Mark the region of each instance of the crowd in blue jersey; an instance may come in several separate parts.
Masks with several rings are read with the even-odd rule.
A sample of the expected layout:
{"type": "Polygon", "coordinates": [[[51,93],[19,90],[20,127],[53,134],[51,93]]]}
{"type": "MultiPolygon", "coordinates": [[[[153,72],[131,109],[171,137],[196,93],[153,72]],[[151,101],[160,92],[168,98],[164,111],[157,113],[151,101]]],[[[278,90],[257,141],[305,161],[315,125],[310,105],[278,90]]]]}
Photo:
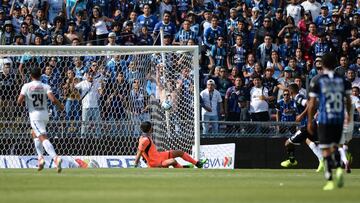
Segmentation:
{"type": "MultiPolygon", "coordinates": [[[[360,0],[199,0],[1,0],[0,9],[0,45],[63,45],[76,46],[80,45],[109,46],[123,45],[127,46],[146,45],[151,46],[160,44],[159,30],[164,29],[164,45],[198,45],[200,49],[200,58],[201,90],[207,89],[207,82],[211,79],[222,97],[223,117],[219,114],[219,119],[240,121],[253,119],[261,121],[274,120],[278,111],[278,121],[294,121],[298,112],[288,102],[294,101],[283,98],[289,84],[295,83],[299,85],[301,94],[307,95],[306,86],[309,80],[318,74],[321,68],[321,57],[324,53],[333,52],[338,56],[336,72],[344,77],[352,83],[354,96],[359,96],[360,78],[360,0]],[[270,112],[270,117],[253,115],[264,112],[270,112]],[[260,79],[260,84],[254,81],[255,78],[260,79]],[[264,100],[258,100],[259,93],[264,100]]],[[[2,86],[11,85],[8,74],[27,80],[23,71],[27,63],[42,59],[30,59],[25,56],[18,59],[0,59],[1,82],[2,86]],[[11,64],[10,72],[4,71],[8,64],[11,64]]],[[[54,61],[70,64],[76,79],[80,78],[90,70],[90,64],[97,58],[91,57],[79,57],[63,62],[64,58],[54,57],[54,61]]],[[[111,81],[115,81],[120,72],[116,68],[117,59],[109,57],[106,60],[106,67],[110,74],[111,81]]],[[[125,67],[121,72],[127,78],[136,78],[129,69],[131,59],[121,60],[121,67],[125,67]]],[[[54,70],[52,74],[62,79],[68,70],[54,70]]],[[[52,62],[49,57],[48,65],[43,67],[44,74],[52,62]]],[[[44,77],[44,81],[57,82],[55,80],[44,77]]],[[[133,80],[127,79],[131,87],[133,80]]]]}

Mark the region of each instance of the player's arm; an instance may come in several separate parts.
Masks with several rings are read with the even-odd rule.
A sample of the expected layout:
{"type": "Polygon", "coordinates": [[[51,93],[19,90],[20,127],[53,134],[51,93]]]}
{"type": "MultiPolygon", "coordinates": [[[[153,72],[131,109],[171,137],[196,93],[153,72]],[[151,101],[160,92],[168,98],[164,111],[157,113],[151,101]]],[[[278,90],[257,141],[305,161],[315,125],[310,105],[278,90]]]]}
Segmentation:
{"type": "Polygon", "coordinates": [[[21,106],[24,102],[25,98],[25,95],[21,94],[20,94],[17,100],[17,104],[21,106]]]}
{"type": "Polygon", "coordinates": [[[316,111],[316,97],[310,97],[310,100],[309,98],[307,109],[308,107],[308,123],[307,128],[309,133],[311,134],[315,133],[313,131],[313,125],[312,121],[316,111]]]}
{"type": "Polygon", "coordinates": [[[56,98],[52,92],[48,92],[47,95],[50,101],[55,105],[62,111],[64,110],[64,105],[56,98]]]}
{"type": "Polygon", "coordinates": [[[296,116],[296,122],[299,122],[306,116],[308,108],[308,105],[307,105],[304,110],[304,111],[300,113],[300,114],[296,116]]]}
{"type": "Polygon", "coordinates": [[[142,155],[143,151],[142,150],[138,150],[135,158],[134,165],[136,168],[139,166],[140,159],[142,155]]]}

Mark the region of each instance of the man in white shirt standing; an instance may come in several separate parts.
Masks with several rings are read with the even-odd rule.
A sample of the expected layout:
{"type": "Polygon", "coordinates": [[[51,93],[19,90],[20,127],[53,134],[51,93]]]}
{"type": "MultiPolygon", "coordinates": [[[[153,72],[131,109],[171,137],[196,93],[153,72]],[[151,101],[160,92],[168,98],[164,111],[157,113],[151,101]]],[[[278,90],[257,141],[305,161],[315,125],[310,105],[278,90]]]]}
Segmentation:
{"type": "Polygon", "coordinates": [[[48,105],[47,103],[48,99],[54,104],[62,111],[64,110],[64,105],[59,102],[53,94],[51,90],[50,86],[45,84],[40,81],[41,73],[41,69],[37,67],[31,69],[30,72],[32,81],[23,85],[19,96],[17,102],[21,106],[25,100],[26,101],[26,105],[29,111],[30,123],[31,123],[32,131],[31,133],[34,140],[35,148],[38,155],[38,171],[40,171],[44,168],[45,162],[44,157],[43,159],[44,149],[54,161],[58,173],[60,173],[62,169],[61,165],[62,161],[61,157],[57,155],[52,144],[50,142],[47,137],[46,126],[49,119],[48,105]]]}
{"type": "Polygon", "coordinates": [[[301,5],[304,9],[306,11],[310,11],[310,12],[312,16],[313,22],[314,22],[317,17],[320,13],[321,9],[321,4],[315,0],[308,0],[303,2],[302,1],[301,5]]]}
{"type": "Polygon", "coordinates": [[[87,134],[89,130],[88,121],[92,121],[95,126],[95,130],[96,136],[100,136],[100,126],[99,121],[101,120],[100,115],[99,101],[101,93],[101,86],[100,79],[94,79],[94,77],[95,73],[91,72],[89,72],[85,74],[86,78],[87,79],[75,85],[75,88],[81,91],[82,112],[82,118],[81,135],[83,136],[87,134]]]}
{"type": "Polygon", "coordinates": [[[294,17],[293,18],[295,22],[295,25],[298,25],[299,20],[300,22],[301,16],[301,10],[304,8],[298,4],[298,0],[291,0],[291,4],[288,4],[288,6],[286,8],[287,17],[288,16],[294,17]]]}
{"type": "MultiPolygon", "coordinates": [[[[224,110],[223,108],[221,95],[219,91],[215,89],[215,82],[212,78],[207,81],[207,88],[200,93],[201,98],[203,102],[202,109],[202,121],[206,122],[209,121],[218,121],[219,119],[219,114],[218,109],[220,110],[220,114],[224,116],[224,110]]],[[[203,123],[203,134],[207,134],[209,131],[209,127],[211,124],[212,128],[212,133],[218,133],[218,123],[216,122],[214,123],[203,123]]]]}
{"type": "Polygon", "coordinates": [[[250,93],[250,110],[249,110],[251,117],[251,121],[268,121],[270,120],[269,115],[269,108],[268,103],[267,101],[269,96],[268,93],[268,89],[262,85],[261,77],[259,76],[254,76],[253,81],[254,85],[255,86],[251,88],[250,93]]]}

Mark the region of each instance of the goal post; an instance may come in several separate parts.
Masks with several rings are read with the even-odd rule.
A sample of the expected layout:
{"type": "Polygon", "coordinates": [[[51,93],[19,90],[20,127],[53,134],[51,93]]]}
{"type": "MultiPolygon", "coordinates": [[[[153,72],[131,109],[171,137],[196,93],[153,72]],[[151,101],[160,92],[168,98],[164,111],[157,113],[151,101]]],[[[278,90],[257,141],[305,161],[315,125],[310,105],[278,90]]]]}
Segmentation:
{"type": "Polygon", "coordinates": [[[154,124],[154,141],[160,150],[182,150],[193,155],[195,159],[200,159],[200,110],[199,51],[197,46],[0,46],[0,72],[6,67],[1,61],[11,61],[10,75],[14,78],[15,83],[7,93],[1,92],[1,111],[6,110],[14,114],[0,114],[0,138],[3,142],[0,146],[0,156],[16,156],[35,155],[35,151],[30,138],[30,125],[28,121],[28,112],[25,108],[17,106],[15,102],[22,84],[29,81],[29,68],[36,66],[40,67],[43,72],[42,79],[49,83],[59,100],[66,104],[66,111],[60,112],[54,107],[49,104],[50,118],[47,130],[49,134],[50,139],[54,139],[56,149],[59,154],[73,156],[120,155],[134,155],[138,138],[140,134],[139,125],[142,121],[149,120],[154,124]],[[94,81],[99,81],[98,96],[89,95],[83,90],[75,85],[86,80],[89,72],[94,74],[94,81]],[[85,108],[84,99],[91,96],[98,102],[99,114],[83,114],[89,110],[85,108]],[[168,109],[163,108],[163,102],[167,97],[171,98],[172,108],[168,109]],[[69,72],[73,72],[74,76],[69,79],[69,72]],[[123,75],[126,85],[120,82],[123,75]],[[72,144],[61,143],[67,141],[72,144]],[[11,101],[4,102],[7,98],[11,101]]]}

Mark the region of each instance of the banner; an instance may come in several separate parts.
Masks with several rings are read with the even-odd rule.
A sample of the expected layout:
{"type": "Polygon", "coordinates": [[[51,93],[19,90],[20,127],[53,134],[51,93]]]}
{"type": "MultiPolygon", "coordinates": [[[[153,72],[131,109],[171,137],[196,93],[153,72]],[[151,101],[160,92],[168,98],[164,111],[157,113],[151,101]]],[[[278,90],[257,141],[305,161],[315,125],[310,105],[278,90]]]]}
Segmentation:
{"type": "MultiPolygon", "coordinates": [[[[64,168],[129,168],[134,166],[135,156],[62,156],[63,163],[62,166],[64,168]]],[[[200,146],[200,155],[201,159],[207,158],[208,160],[204,165],[204,169],[234,169],[235,146],[234,142],[229,144],[204,145],[200,146]]],[[[0,168],[37,168],[38,163],[37,156],[8,156],[0,155],[0,168]]],[[[55,166],[53,160],[49,156],[45,156],[45,168],[54,168],[55,166]]],[[[175,159],[181,164],[190,164],[180,158],[175,159]]],[[[141,159],[140,166],[145,169],[148,166],[141,159]]]]}

